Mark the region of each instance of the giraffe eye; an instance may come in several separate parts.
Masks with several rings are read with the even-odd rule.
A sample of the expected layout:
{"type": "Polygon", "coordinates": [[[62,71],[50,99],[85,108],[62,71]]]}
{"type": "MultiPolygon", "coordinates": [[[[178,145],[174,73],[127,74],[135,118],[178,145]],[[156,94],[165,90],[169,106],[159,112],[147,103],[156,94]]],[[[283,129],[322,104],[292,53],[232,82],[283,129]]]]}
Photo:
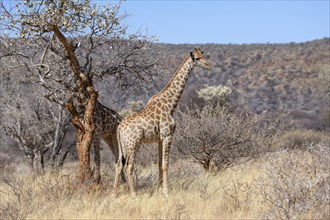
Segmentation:
{"type": "Polygon", "coordinates": [[[202,58],[197,57],[196,60],[200,60],[202,58]]]}

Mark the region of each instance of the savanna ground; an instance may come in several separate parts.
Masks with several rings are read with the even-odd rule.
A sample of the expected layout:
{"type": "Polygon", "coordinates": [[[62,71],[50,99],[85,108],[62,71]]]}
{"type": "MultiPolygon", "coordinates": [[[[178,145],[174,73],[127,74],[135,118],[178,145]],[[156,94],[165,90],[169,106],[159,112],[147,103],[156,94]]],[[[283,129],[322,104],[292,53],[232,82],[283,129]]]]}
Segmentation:
{"type": "MultiPolygon", "coordinates": [[[[304,128],[291,123],[292,119],[260,114],[238,111],[231,107],[226,108],[230,92],[222,86],[211,87],[209,94],[201,94],[205,102],[202,106],[178,111],[177,126],[172,146],[169,181],[170,197],[165,199],[157,185],[158,180],[157,147],[142,146],[137,158],[136,175],[138,196],[134,198],[130,197],[127,185],[122,184],[117,196],[113,194],[112,189],[114,174],[114,167],[110,159],[109,150],[103,150],[102,171],[102,183],[98,186],[91,184],[79,185],[77,176],[79,164],[73,159],[67,160],[62,167],[55,173],[46,162],[45,174],[37,175],[30,171],[28,164],[18,160],[5,159],[1,161],[0,194],[0,219],[330,219],[330,164],[329,109],[322,107],[315,119],[316,127],[304,128]],[[211,162],[215,163],[215,169],[211,166],[211,162]]],[[[317,88],[321,89],[320,93],[327,106],[329,94],[329,78],[328,71],[324,71],[325,80],[318,81],[317,88]]],[[[129,110],[135,111],[134,102],[129,110]]],[[[2,145],[4,150],[11,146],[2,145]]]]}
{"type": "Polygon", "coordinates": [[[330,176],[329,171],[329,140],[324,133],[312,131],[293,131],[279,137],[277,147],[286,145],[287,147],[265,154],[253,160],[238,162],[226,169],[216,172],[207,172],[199,165],[188,160],[179,159],[173,160],[170,165],[170,195],[166,200],[157,186],[158,176],[158,167],[156,163],[151,162],[136,166],[137,187],[138,193],[137,198],[132,198],[126,185],[122,184],[116,197],[112,192],[112,186],[114,174],[114,167],[109,164],[103,164],[102,171],[102,184],[98,187],[78,185],[76,175],[78,166],[76,162],[66,163],[60,171],[56,172],[46,171],[44,175],[34,176],[30,174],[24,164],[10,164],[5,167],[0,181],[0,219],[255,219],[259,218],[276,219],[329,219],[330,176]]]}

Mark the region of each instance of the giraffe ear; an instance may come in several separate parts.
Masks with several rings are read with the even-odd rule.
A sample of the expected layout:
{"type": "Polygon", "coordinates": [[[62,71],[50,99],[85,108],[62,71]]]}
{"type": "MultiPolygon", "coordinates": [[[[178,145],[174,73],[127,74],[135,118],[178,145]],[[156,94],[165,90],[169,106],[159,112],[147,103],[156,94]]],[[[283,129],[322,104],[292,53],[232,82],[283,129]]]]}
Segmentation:
{"type": "Polygon", "coordinates": [[[201,51],[201,54],[204,54],[204,51],[201,51]]]}
{"type": "Polygon", "coordinates": [[[194,63],[195,59],[193,52],[190,52],[190,55],[194,63]]]}

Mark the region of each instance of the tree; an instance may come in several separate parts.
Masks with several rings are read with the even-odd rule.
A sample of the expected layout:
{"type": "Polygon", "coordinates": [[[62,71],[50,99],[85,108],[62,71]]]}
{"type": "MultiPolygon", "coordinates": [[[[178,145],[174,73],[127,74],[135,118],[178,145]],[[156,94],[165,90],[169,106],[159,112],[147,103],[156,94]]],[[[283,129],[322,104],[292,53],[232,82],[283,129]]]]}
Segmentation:
{"type": "Polygon", "coordinates": [[[220,85],[218,86],[211,86],[205,85],[205,87],[197,91],[197,93],[198,97],[203,99],[206,103],[208,105],[212,106],[223,105],[229,102],[229,98],[232,91],[229,87],[220,85]]]}
{"type": "Polygon", "coordinates": [[[120,14],[121,1],[117,4],[102,5],[92,4],[90,0],[75,0],[71,1],[57,0],[47,0],[41,1],[33,0],[21,2],[17,2],[14,8],[8,8],[1,1],[0,10],[1,15],[0,22],[1,30],[6,30],[1,36],[1,46],[0,51],[2,62],[12,63],[6,66],[7,73],[14,69],[25,74],[28,82],[42,87],[41,93],[48,99],[68,109],[72,116],[72,123],[77,129],[77,146],[80,163],[80,177],[82,182],[91,178],[90,159],[90,148],[95,127],[93,119],[94,109],[98,96],[93,84],[93,78],[98,77],[111,77],[121,86],[132,89],[144,86],[144,82],[152,82],[154,65],[157,61],[157,55],[150,56],[149,47],[153,40],[140,33],[128,34],[126,26],[122,24],[126,16],[120,14]]]}
{"type": "Polygon", "coordinates": [[[25,85],[15,84],[10,87],[1,80],[0,96],[1,104],[0,109],[0,113],[2,116],[0,119],[2,129],[16,142],[18,147],[24,154],[31,168],[36,174],[44,172],[44,155],[47,151],[51,153],[51,164],[54,169],[62,165],[69,151],[68,149],[63,149],[62,143],[67,131],[69,123],[68,117],[65,115],[64,110],[61,106],[54,106],[48,101],[40,97],[35,97],[32,90],[31,92],[25,85]],[[24,90],[27,94],[23,94],[24,90]]]}

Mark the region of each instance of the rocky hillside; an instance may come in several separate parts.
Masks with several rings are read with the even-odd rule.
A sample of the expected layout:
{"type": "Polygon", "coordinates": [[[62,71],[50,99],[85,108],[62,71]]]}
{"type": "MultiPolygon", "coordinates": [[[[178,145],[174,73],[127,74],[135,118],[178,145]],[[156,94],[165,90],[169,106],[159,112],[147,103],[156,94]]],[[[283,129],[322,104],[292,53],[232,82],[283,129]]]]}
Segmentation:
{"type": "MultiPolygon", "coordinates": [[[[258,44],[228,45],[214,44],[192,45],[186,44],[182,45],[156,44],[154,49],[167,54],[173,61],[171,65],[166,69],[159,69],[160,77],[156,79],[157,85],[153,90],[146,91],[141,94],[128,94],[127,100],[142,100],[146,102],[150,97],[162,88],[170,78],[182,61],[185,55],[195,47],[200,47],[205,51],[205,55],[211,66],[211,70],[195,69],[189,80],[180,104],[188,103],[196,97],[195,90],[202,88],[205,84],[210,85],[226,85],[231,87],[233,91],[231,99],[242,108],[251,110],[260,113],[264,111],[275,112],[281,111],[290,112],[293,119],[299,119],[297,126],[301,127],[318,128],[321,119],[315,120],[315,117],[322,112],[328,107],[321,104],[319,99],[314,92],[317,85],[320,67],[326,65],[330,65],[330,39],[325,39],[302,43],[278,44],[258,44]]],[[[107,83],[99,82],[97,84],[100,91],[100,97],[101,101],[118,110],[125,106],[125,102],[119,102],[122,98],[121,91],[109,87],[107,83]]]]}

